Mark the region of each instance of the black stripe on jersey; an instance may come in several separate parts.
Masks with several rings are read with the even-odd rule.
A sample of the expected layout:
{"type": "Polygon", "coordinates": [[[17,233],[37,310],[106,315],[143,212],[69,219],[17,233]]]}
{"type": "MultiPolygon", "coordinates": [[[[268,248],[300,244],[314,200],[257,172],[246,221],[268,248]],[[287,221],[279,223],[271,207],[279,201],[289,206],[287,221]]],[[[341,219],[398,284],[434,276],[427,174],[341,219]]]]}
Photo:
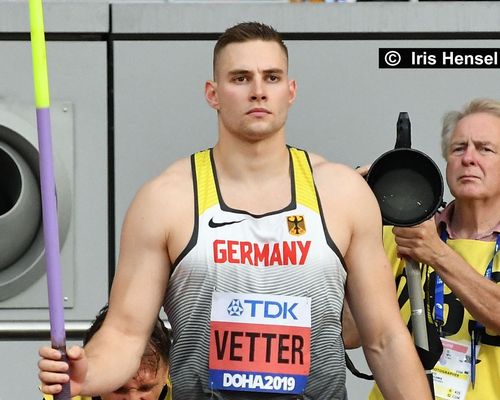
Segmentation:
{"type": "Polygon", "coordinates": [[[184,248],[175,261],[172,265],[170,275],[172,274],[175,268],[179,263],[189,252],[196,245],[198,237],[199,221],[198,195],[197,180],[195,162],[195,154],[192,154],[190,158],[191,160],[191,167],[193,184],[194,198],[194,221],[193,232],[189,241],[185,248],[184,248]]]}
{"type": "Polygon", "coordinates": [[[296,204],[295,183],[292,156],[289,150],[289,155],[290,175],[291,179],[291,200],[290,204],[283,208],[279,210],[268,212],[264,214],[256,215],[244,210],[235,209],[230,207],[225,203],[221,194],[215,163],[213,155],[213,147],[210,150],[210,159],[216,188],[219,205],[221,210],[234,213],[248,215],[256,219],[296,209],[296,204]]]}
{"type": "MultiPolygon", "coordinates": [[[[321,202],[320,196],[313,178],[314,189],[316,193],[317,201],[324,232],[325,238],[328,245],[335,253],[338,257],[346,272],[347,271],[346,264],[344,259],[340,251],[331,237],[328,231],[322,207],[321,202]]],[[[308,153],[304,151],[304,152],[312,174],[313,170],[312,165],[308,153]]]]}

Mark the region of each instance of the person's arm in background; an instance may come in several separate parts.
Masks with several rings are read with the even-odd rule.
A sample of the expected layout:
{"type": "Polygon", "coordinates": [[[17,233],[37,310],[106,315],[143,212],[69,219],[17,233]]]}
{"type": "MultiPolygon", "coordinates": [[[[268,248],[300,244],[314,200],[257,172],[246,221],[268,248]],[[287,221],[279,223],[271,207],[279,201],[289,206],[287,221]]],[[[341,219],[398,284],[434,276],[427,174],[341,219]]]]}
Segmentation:
{"type": "Polygon", "coordinates": [[[399,257],[408,257],[425,264],[432,265],[441,278],[475,319],[493,331],[500,334],[500,286],[477,272],[457,253],[439,238],[434,220],[429,220],[416,226],[405,228],[395,226],[394,231],[399,257]]]}

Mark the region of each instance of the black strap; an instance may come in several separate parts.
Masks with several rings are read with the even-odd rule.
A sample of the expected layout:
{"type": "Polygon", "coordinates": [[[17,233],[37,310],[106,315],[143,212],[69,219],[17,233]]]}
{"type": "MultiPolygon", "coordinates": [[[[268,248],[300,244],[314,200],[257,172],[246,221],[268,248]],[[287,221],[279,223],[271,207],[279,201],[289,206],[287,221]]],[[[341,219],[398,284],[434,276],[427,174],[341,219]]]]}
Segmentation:
{"type": "Polygon", "coordinates": [[[349,357],[346,351],[345,353],[345,360],[347,368],[348,368],[353,375],[359,378],[367,380],[374,380],[374,379],[373,375],[366,374],[359,371],[357,369],[354,365],[352,361],[349,357]]]}

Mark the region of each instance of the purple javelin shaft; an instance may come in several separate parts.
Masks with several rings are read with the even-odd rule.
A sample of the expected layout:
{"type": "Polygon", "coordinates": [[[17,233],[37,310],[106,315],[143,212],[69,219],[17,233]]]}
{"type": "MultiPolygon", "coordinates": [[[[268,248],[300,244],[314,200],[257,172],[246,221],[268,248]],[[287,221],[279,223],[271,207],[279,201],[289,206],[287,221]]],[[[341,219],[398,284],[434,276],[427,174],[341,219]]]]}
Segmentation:
{"type": "Polygon", "coordinates": [[[61,348],[65,346],[64,311],[62,288],[59,240],[59,233],[57,213],[55,175],[54,176],[52,146],[50,113],[49,108],[40,108],[36,110],[37,119],[39,150],[40,180],[42,203],[43,229],[44,235],[46,263],[48,292],[50,323],[51,327],[51,341],[54,348],[61,348]]]}

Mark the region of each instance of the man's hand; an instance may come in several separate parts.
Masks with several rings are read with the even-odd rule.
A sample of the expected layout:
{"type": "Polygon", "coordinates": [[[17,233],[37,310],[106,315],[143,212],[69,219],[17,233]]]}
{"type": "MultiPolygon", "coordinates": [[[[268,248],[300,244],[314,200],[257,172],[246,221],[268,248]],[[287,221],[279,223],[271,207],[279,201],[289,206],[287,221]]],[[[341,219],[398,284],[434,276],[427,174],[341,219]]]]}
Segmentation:
{"type": "Polygon", "coordinates": [[[435,265],[440,264],[436,261],[445,254],[449,250],[446,244],[439,237],[434,219],[430,219],[420,224],[410,227],[394,227],[393,231],[397,245],[398,256],[402,258],[409,258],[422,263],[430,265],[435,265]]]}
{"type": "Polygon", "coordinates": [[[56,394],[62,391],[62,385],[70,381],[71,391],[71,395],[74,396],[81,394],[82,387],[87,371],[88,364],[84,349],[79,346],[74,346],[67,351],[67,355],[69,362],[69,366],[65,361],[61,361],[61,352],[50,347],[46,346],[39,349],[39,354],[41,358],[38,363],[39,371],[38,377],[42,383],[41,388],[42,392],[46,394],[56,394]],[[70,371],[68,375],[68,368],[70,371]]]}

